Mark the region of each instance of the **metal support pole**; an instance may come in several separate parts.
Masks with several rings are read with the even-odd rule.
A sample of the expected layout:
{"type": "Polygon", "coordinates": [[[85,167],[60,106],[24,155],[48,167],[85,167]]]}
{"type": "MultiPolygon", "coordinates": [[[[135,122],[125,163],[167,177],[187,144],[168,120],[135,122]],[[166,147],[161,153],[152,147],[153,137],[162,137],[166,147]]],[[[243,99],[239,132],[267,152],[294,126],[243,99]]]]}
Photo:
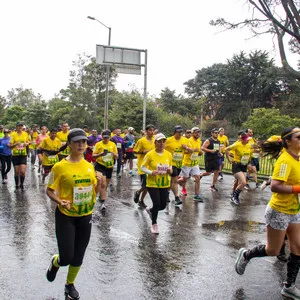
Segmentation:
{"type": "Polygon", "coordinates": [[[144,75],[144,86],[143,103],[143,130],[145,130],[146,126],[146,114],[147,96],[147,50],[145,50],[145,58],[144,75]]]}
{"type": "MultiPolygon", "coordinates": [[[[104,129],[108,129],[108,106],[109,100],[108,102],[109,90],[109,84],[110,70],[110,66],[106,66],[106,88],[105,95],[104,112],[104,129]]],[[[109,31],[108,44],[108,46],[110,46],[111,38],[111,29],[112,28],[108,27],[109,31]]]]}

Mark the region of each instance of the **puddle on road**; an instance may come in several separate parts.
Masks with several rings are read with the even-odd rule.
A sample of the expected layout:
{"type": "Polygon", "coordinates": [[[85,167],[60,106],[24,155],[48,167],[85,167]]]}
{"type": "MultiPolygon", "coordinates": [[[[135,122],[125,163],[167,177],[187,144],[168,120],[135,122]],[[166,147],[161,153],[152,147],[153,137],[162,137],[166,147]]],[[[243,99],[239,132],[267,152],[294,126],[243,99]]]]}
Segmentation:
{"type": "Polygon", "coordinates": [[[217,223],[205,223],[201,224],[203,229],[205,230],[214,231],[219,230],[217,231],[222,231],[226,232],[234,230],[235,231],[244,231],[254,233],[263,233],[265,230],[265,224],[260,222],[254,221],[233,220],[222,220],[217,223]]]}

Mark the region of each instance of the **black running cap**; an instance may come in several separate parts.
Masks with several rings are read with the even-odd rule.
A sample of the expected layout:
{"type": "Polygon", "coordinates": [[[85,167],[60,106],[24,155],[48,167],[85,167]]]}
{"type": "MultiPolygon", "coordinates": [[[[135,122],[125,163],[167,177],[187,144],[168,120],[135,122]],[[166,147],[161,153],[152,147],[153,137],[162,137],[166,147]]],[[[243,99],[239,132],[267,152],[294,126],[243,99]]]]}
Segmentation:
{"type": "Polygon", "coordinates": [[[174,127],[174,132],[183,132],[183,128],[179,125],[178,125],[174,127]]]}
{"type": "Polygon", "coordinates": [[[69,131],[68,137],[68,141],[71,142],[75,142],[81,140],[87,140],[87,137],[85,131],[84,131],[80,128],[74,128],[69,131]]]}

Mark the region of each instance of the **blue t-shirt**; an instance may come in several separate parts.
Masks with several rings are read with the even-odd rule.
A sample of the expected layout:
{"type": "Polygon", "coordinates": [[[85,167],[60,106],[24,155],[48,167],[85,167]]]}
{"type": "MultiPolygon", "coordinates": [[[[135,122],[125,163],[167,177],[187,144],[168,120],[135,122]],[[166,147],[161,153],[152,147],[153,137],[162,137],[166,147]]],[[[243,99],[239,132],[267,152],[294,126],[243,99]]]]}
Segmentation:
{"type": "Polygon", "coordinates": [[[12,150],[8,145],[10,141],[10,137],[5,137],[0,139],[0,154],[3,155],[7,156],[12,155],[12,150]]]}

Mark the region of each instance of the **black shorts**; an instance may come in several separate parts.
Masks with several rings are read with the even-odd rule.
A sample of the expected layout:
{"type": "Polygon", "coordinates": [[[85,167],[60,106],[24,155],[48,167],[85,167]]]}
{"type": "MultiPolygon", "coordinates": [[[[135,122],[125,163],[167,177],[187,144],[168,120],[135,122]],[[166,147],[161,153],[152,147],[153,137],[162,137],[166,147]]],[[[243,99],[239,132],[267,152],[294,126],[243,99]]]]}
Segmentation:
{"type": "Polygon", "coordinates": [[[235,174],[239,172],[247,172],[247,165],[243,165],[240,163],[233,162],[232,165],[232,173],[235,174]]]}
{"type": "Polygon", "coordinates": [[[37,149],[37,154],[43,154],[43,151],[41,149],[37,149]]]}
{"type": "Polygon", "coordinates": [[[107,179],[111,179],[112,177],[113,168],[107,168],[104,166],[96,162],[95,166],[95,170],[102,173],[107,179]]]}
{"type": "Polygon", "coordinates": [[[172,172],[171,177],[175,177],[179,176],[180,172],[181,172],[181,168],[178,168],[174,166],[172,166],[172,172]]]}
{"type": "Polygon", "coordinates": [[[125,152],[125,159],[134,159],[135,157],[133,152],[125,152]]]}
{"type": "Polygon", "coordinates": [[[146,183],[147,175],[145,174],[140,174],[141,187],[144,188],[146,188],[146,183]]]}
{"type": "Polygon", "coordinates": [[[12,162],[14,166],[25,165],[27,165],[27,155],[23,155],[21,156],[12,156],[12,162]]]}
{"type": "Polygon", "coordinates": [[[251,165],[256,167],[257,173],[260,169],[259,160],[258,158],[252,158],[251,163],[251,165]]]}
{"type": "Polygon", "coordinates": [[[205,168],[206,172],[211,172],[218,171],[219,169],[219,158],[217,158],[213,160],[205,160],[205,168]]]}

